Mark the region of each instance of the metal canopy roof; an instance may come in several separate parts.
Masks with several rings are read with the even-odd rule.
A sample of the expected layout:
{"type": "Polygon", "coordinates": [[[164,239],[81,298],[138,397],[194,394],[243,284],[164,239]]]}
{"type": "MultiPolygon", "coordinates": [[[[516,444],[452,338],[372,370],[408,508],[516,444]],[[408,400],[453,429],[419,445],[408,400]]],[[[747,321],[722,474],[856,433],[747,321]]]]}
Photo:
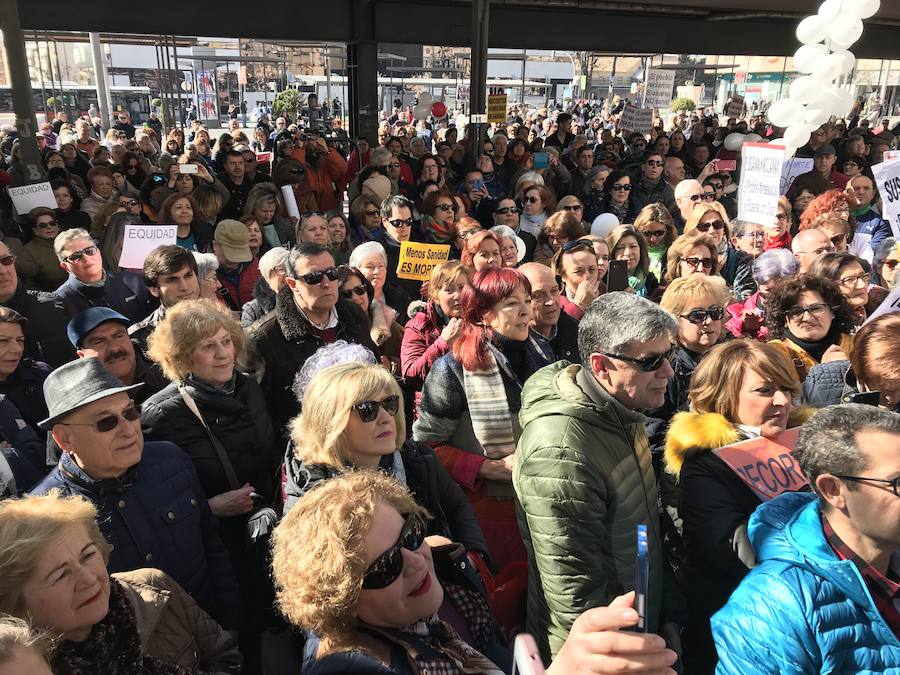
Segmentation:
{"type": "MultiPolygon", "coordinates": [[[[584,50],[626,53],[640,52],[729,54],[790,55],[799,47],[794,32],[798,20],[816,10],[818,0],[589,0],[491,0],[489,43],[491,47],[584,50]]],[[[347,42],[368,41],[467,46],[472,38],[470,0],[309,0],[249,12],[244,0],[218,0],[215,4],[159,0],[150,11],[137,14],[124,7],[112,12],[106,2],[81,3],[73,13],[69,0],[43,0],[39,2],[19,2],[23,29],[71,30],[151,34],[168,34],[347,42]]],[[[879,14],[867,21],[864,36],[851,50],[861,58],[900,58],[900,1],[883,0],[879,14]]]]}

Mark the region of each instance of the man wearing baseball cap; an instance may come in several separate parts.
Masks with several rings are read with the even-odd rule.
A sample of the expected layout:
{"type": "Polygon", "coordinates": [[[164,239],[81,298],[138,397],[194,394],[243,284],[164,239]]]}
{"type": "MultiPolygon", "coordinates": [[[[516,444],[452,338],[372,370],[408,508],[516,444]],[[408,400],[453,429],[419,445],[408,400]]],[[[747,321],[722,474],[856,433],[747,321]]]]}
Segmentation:
{"type": "Polygon", "coordinates": [[[787,192],[787,197],[791,199],[798,192],[811,185],[827,186],[842,191],[846,188],[849,178],[835,168],[837,153],[833,145],[827,143],[815,149],[813,153],[813,167],[812,171],[802,174],[795,179],[787,192]]]}
{"type": "Polygon", "coordinates": [[[236,220],[227,219],[219,222],[216,227],[213,239],[213,251],[219,263],[217,274],[222,286],[224,299],[232,311],[240,311],[243,305],[253,299],[253,288],[259,278],[259,260],[252,255],[249,246],[249,231],[246,225],[236,220]]]}
{"type": "Polygon", "coordinates": [[[196,601],[226,629],[237,629],[240,612],[238,589],[231,565],[191,459],[176,445],[168,442],[143,442],[139,409],[129,395],[141,384],[126,385],[111,374],[96,357],[87,357],[65,364],[50,374],[43,387],[49,416],[37,424],[49,432],[63,451],[57,467],[30,492],[41,496],[56,488],[65,496],[78,495],[93,503],[98,510],[98,525],[112,547],[108,567],[110,572],[127,571],[145,567],[159,568],[176,580],[196,601]]]}

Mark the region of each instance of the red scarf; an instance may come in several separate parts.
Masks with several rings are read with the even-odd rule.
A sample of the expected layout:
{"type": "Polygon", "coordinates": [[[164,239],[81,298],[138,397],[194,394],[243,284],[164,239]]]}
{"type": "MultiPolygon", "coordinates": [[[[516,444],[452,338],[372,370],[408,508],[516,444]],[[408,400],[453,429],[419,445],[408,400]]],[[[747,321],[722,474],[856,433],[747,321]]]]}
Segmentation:
{"type": "Polygon", "coordinates": [[[792,236],[789,230],[786,230],[783,234],[776,238],[769,238],[764,241],[764,251],[775,249],[785,249],[790,250],[792,240],[792,236]]]}

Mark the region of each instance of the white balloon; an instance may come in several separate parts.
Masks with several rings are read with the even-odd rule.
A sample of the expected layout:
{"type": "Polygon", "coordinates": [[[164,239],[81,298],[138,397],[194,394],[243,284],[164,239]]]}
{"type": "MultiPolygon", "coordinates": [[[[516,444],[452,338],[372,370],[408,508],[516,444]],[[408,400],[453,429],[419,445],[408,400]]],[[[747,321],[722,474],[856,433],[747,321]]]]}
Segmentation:
{"type": "Polygon", "coordinates": [[[802,147],[809,141],[812,131],[817,127],[801,123],[792,125],[785,131],[784,138],[786,145],[796,148],[802,147]]]}
{"type": "Polygon", "coordinates": [[[791,83],[789,91],[790,98],[794,101],[803,104],[809,103],[824,89],[830,86],[830,80],[820,75],[806,75],[798,78],[791,83]]]}
{"type": "Polygon", "coordinates": [[[725,149],[733,151],[738,151],[741,147],[744,141],[744,135],[736,132],[726,135],[724,142],[725,149]]]}
{"type": "Polygon", "coordinates": [[[754,133],[750,133],[745,136],[744,142],[749,142],[758,143],[764,139],[758,134],[754,133]]]}
{"type": "Polygon", "coordinates": [[[844,5],[844,12],[857,16],[862,19],[866,19],[870,18],[876,14],[880,8],[880,0],[845,0],[844,5]]]}
{"type": "Polygon", "coordinates": [[[433,97],[430,93],[424,92],[418,95],[418,101],[419,105],[428,105],[430,106],[433,102],[433,97]]]}
{"type": "Polygon", "coordinates": [[[828,20],[818,15],[814,15],[804,19],[797,27],[796,32],[796,36],[801,43],[808,45],[813,45],[822,41],[828,36],[832,23],[828,20]]]}
{"type": "Polygon", "coordinates": [[[837,88],[833,90],[835,101],[835,106],[832,110],[832,114],[838,117],[844,117],[848,116],[856,99],[854,93],[848,90],[841,88],[837,88]]]}
{"type": "Polygon", "coordinates": [[[620,224],[618,219],[613,213],[604,213],[595,218],[591,225],[590,232],[591,235],[604,237],[611,231],[620,224]]]}
{"type": "Polygon", "coordinates": [[[831,41],[833,47],[848,47],[853,44],[862,36],[863,30],[862,20],[856,16],[848,13],[843,13],[835,20],[831,23],[828,32],[828,37],[831,41]]]}
{"type": "Polygon", "coordinates": [[[802,122],[805,124],[818,127],[828,121],[831,116],[831,112],[820,105],[817,105],[818,101],[815,101],[807,106],[803,115],[802,122]]]}
{"type": "Polygon", "coordinates": [[[817,11],[818,15],[830,22],[836,19],[843,9],[844,0],[824,0],[817,11]]]}
{"type": "Polygon", "coordinates": [[[423,120],[429,116],[431,110],[430,105],[425,105],[421,103],[415,107],[413,111],[413,115],[414,119],[419,120],[423,120]]]}
{"type": "Polygon", "coordinates": [[[819,44],[813,44],[811,45],[801,45],[794,54],[794,63],[797,70],[802,73],[812,73],[823,58],[827,56],[828,52],[827,48],[823,45],[819,44]]]}
{"type": "Polygon", "coordinates": [[[773,103],[769,108],[767,112],[768,118],[772,124],[781,127],[787,127],[797,121],[802,121],[803,105],[789,98],[783,98],[773,103]]]}

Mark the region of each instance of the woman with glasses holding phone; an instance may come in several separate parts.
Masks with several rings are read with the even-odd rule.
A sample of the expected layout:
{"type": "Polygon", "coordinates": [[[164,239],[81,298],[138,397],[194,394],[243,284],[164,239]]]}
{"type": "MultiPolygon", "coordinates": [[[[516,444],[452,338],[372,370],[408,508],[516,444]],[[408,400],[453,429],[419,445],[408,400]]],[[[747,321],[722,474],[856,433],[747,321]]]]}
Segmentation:
{"type": "Polygon", "coordinates": [[[847,359],[852,352],[853,339],[850,333],[852,326],[852,311],[836,283],[828,279],[808,274],[804,274],[792,279],[784,279],[773,288],[766,302],[766,325],[769,331],[769,338],[787,354],[795,367],[799,382],[804,382],[809,371],[815,364],[847,359]]]}
{"type": "Polygon", "coordinates": [[[711,237],[716,245],[718,262],[716,271],[726,282],[738,300],[743,300],[757,290],[752,274],[752,257],[742,250],[735,248],[731,243],[731,224],[724,206],[720,202],[706,201],[695,206],[685,225],[684,234],[689,235],[697,233],[711,237]]]}
{"type": "Polygon", "coordinates": [[[711,675],[716,667],[716,654],[708,619],[721,608],[757,559],[746,532],[749,518],[762,501],[713,450],[749,438],[771,438],[800,422],[809,412],[793,408],[801,387],[788,356],[775,345],[746,340],[735,340],[712,347],[694,370],[688,394],[692,410],[674,415],[666,436],[664,461],[663,498],[671,518],[669,529],[674,552],[680,564],[678,573],[689,605],[682,639],[684,672],[711,675]],[[680,519],[681,532],[674,528],[680,519]]]}

